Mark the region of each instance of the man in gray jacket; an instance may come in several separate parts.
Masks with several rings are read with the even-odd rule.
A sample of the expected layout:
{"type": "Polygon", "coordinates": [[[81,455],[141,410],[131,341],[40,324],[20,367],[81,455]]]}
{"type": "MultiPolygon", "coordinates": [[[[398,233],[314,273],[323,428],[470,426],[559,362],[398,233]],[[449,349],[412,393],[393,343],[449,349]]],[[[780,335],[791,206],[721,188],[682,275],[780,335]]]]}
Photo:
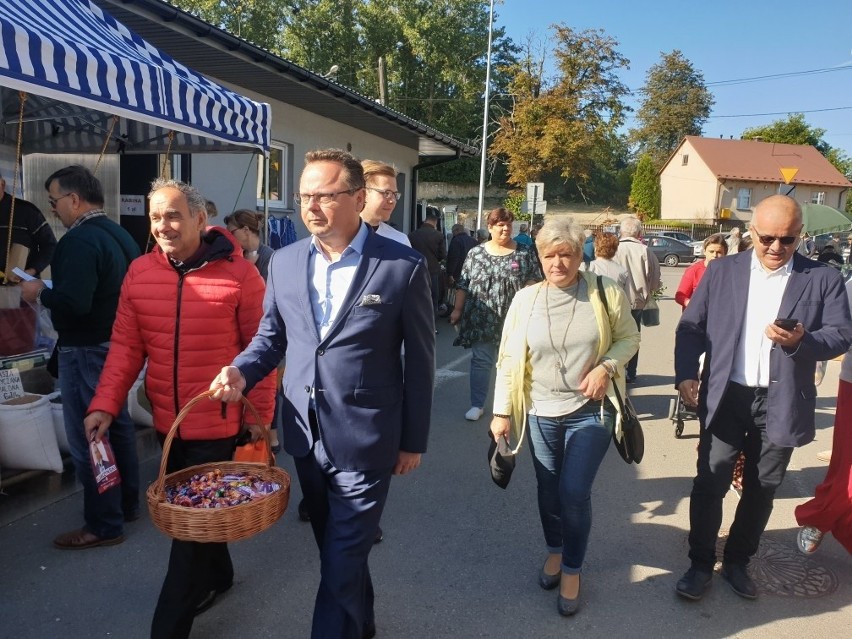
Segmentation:
{"type": "MultiPolygon", "coordinates": [[[[632,314],[640,330],[642,313],[648,301],[652,299],[653,293],[661,287],[661,274],[658,260],[651,250],[640,240],[644,228],[636,217],[627,217],[621,222],[619,247],[613,259],[627,271],[629,275],[627,290],[632,314]]],[[[626,365],[626,383],[634,383],[637,375],[638,353],[626,365]]]]}

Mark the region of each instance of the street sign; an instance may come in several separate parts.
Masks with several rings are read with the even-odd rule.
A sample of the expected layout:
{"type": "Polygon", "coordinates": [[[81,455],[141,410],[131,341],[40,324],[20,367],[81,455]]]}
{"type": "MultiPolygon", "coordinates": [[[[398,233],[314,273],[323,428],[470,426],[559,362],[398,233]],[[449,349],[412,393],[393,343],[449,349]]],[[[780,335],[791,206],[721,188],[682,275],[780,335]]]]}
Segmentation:
{"type": "Polygon", "coordinates": [[[785,184],[790,184],[790,183],[797,173],[799,169],[791,167],[787,168],[780,167],[779,169],[782,175],[785,184]]]}
{"type": "Polygon", "coordinates": [[[528,202],[541,201],[544,199],[544,183],[538,183],[528,182],[526,185],[526,199],[528,202]]]}

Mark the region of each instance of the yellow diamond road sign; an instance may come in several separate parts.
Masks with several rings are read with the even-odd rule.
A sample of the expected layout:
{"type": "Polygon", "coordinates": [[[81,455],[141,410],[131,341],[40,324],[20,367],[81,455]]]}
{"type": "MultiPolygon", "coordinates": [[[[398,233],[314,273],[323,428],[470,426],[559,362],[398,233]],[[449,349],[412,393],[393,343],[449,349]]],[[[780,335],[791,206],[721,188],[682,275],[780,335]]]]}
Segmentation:
{"type": "Polygon", "coordinates": [[[789,184],[793,179],[797,173],[799,169],[797,168],[779,168],[780,171],[784,180],[785,184],[789,184]]]}

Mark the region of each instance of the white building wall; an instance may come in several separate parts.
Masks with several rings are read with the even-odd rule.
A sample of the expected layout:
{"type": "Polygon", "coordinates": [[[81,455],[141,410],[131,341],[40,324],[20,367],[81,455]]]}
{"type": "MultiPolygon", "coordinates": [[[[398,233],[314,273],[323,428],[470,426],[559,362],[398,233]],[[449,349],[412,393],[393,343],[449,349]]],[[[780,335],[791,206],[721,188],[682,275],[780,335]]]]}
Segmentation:
{"type": "Polygon", "coordinates": [[[661,202],[661,219],[702,220],[712,221],[717,216],[717,180],[688,141],[685,141],[660,174],[661,202]],[[683,164],[683,155],[688,155],[687,163],[683,164]]]}

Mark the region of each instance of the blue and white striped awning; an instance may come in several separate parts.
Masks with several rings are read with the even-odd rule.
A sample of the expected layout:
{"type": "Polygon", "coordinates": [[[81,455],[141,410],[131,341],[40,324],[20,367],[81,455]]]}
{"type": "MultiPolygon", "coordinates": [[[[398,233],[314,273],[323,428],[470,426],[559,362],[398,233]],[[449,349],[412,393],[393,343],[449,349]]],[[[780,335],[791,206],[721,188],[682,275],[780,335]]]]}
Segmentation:
{"type": "Polygon", "coordinates": [[[33,96],[25,102],[25,147],[27,151],[57,150],[57,146],[80,152],[102,146],[114,114],[123,119],[112,136],[124,151],[162,151],[168,148],[167,131],[177,133],[171,149],[184,151],[225,149],[234,145],[265,150],[269,149],[271,118],[269,105],[250,100],[211,81],[179,63],[146,42],[88,0],[3,0],[0,12],[0,84],[5,90],[2,98],[3,132],[8,144],[18,105],[17,90],[33,96]]]}

